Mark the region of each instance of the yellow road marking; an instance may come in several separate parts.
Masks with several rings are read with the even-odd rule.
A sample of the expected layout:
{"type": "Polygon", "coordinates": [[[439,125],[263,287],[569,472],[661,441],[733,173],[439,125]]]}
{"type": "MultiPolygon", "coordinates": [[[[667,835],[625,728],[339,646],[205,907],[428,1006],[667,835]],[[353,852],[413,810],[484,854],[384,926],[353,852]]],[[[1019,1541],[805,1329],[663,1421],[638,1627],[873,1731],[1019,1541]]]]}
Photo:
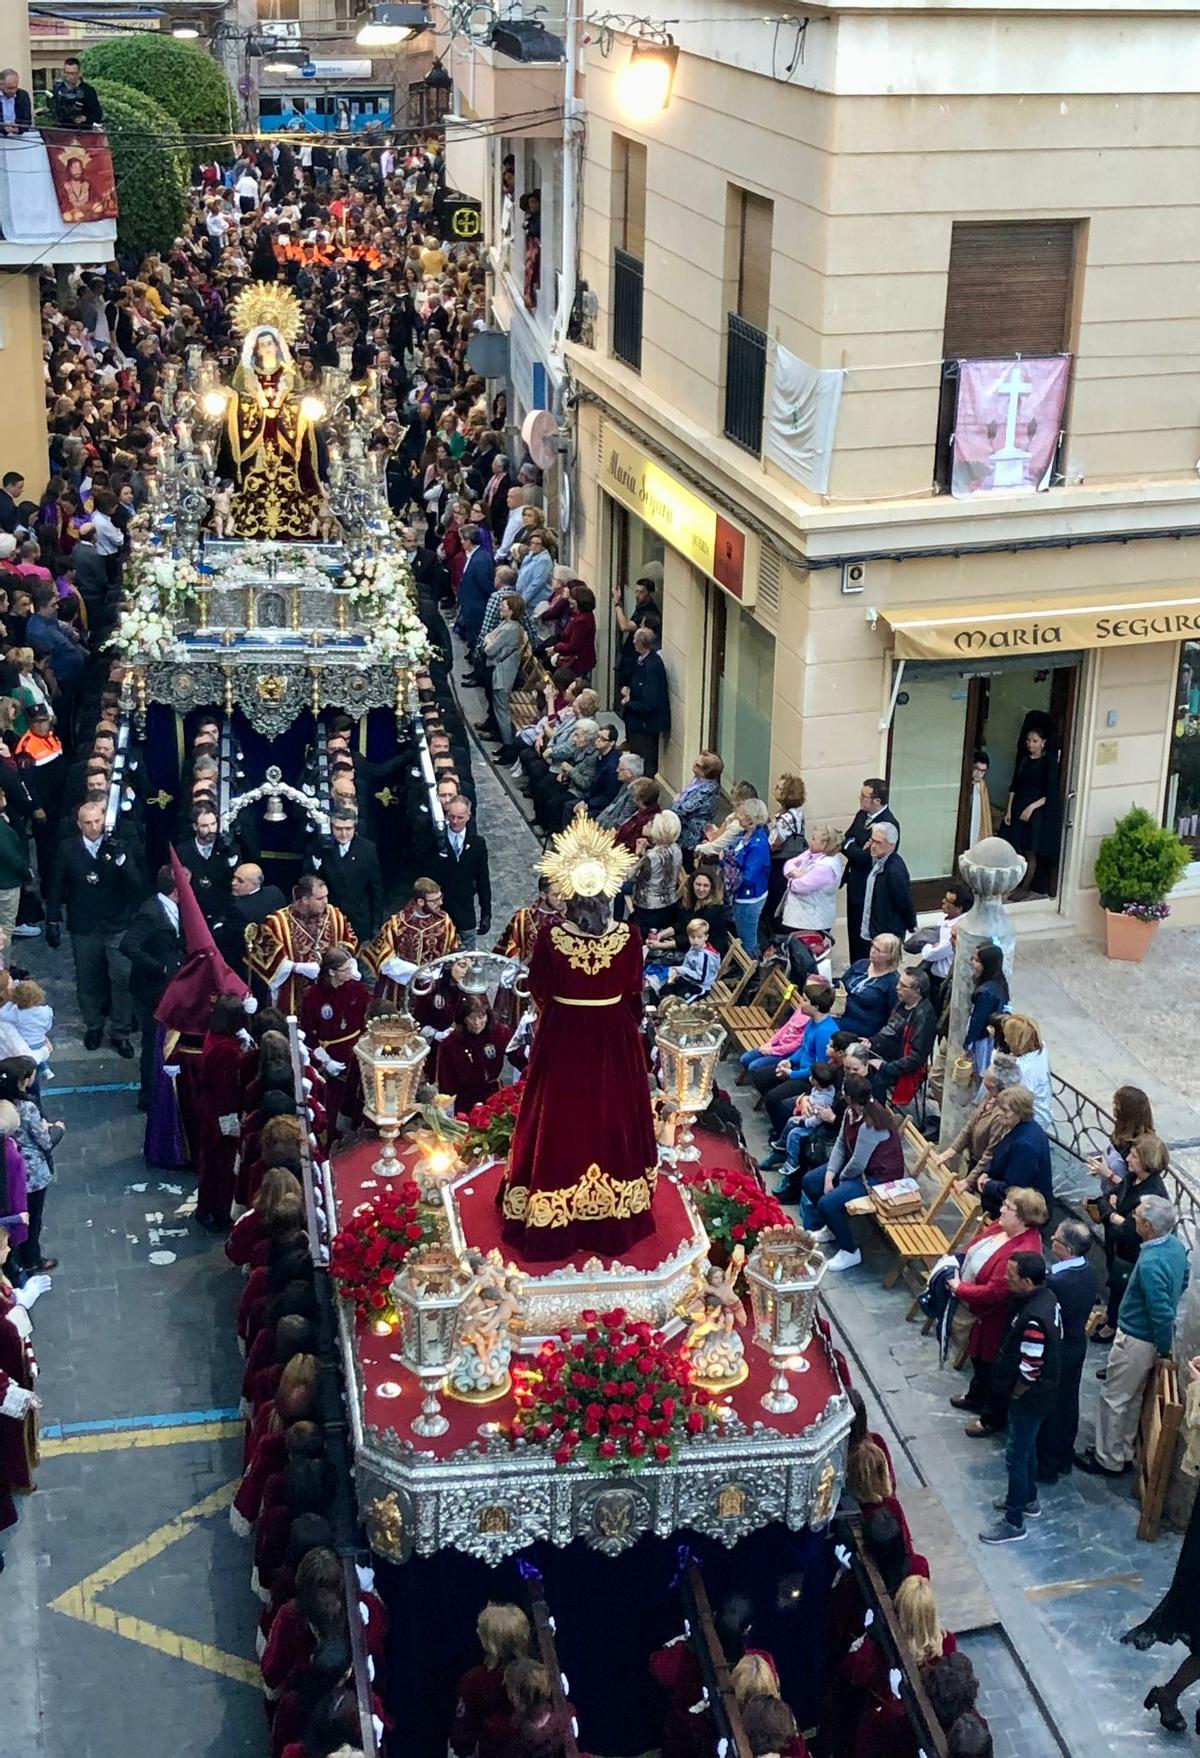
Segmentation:
{"type": "Polygon", "coordinates": [[[235,1479],[180,1513],[51,1601],[50,1609],[154,1650],[253,1687],[261,1687],[261,1673],[255,1663],[99,1603],[98,1596],[149,1562],[194,1530],[198,1523],[232,1504],[240,1482],[235,1479]]]}
{"type": "Polygon", "coordinates": [[[61,1437],[41,1438],[40,1453],[43,1460],[50,1460],[69,1453],[90,1453],[131,1450],[233,1438],[244,1433],[244,1423],[237,1418],[197,1424],[181,1425],[158,1429],[100,1431],[61,1437]]]}
{"type": "Polygon", "coordinates": [[[1143,1576],[1139,1573],[1120,1573],[1094,1578],[1079,1578],[1063,1582],[1042,1584],[1025,1590],[1026,1596],[1030,1601],[1041,1602],[1096,1588],[1120,1585],[1139,1587],[1143,1584],[1143,1576]]]}

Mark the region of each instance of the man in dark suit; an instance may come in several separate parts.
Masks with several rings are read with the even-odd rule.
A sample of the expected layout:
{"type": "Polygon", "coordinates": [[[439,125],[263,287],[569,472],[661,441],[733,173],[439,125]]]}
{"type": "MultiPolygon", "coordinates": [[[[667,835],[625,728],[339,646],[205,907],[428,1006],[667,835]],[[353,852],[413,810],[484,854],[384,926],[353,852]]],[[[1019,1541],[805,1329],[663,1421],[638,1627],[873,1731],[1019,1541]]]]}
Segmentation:
{"type": "Polygon", "coordinates": [[[1072,1216],[1059,1224],[1051,1240],[1051,1261],[1048,1282],[1058,1301],[1063,1329],[1058,1399],[1042,1424],[1037,1440],[1037,1481],[1050,1484],[1071,1471],[1079,1418],[1079,1387],[1087,1353],[1087,1322],[1097,1297],[1097,1277],[1088,1256],[1093,1239],[1088,1223],[1072,1216]]]}
{"type": "Polygon", "coordinates": [[[244,863],[233,869],[231,895],[220,934],[215,937],[226,961],[239,976],[247,977],[245,930],[250,925],[261,925],[269,916],[286,907],[288,901],[279,887],[265,885],[262,868],[252,863],[244,863]]]}
{"type": "Polygon", "coordinates": [[[335,807],[331,813],[331,836],[322,839],[306,862],[306,870],[318,873],[326,880],[330,901],[348,917],[362,945],[369,944],[374,938],[384,918],[382,874],[375,844],[357,834],[358,815],[349,807],[335,807]]]}
{"type": "Polygon", "coordinates": [[[154,1014],[167,984],[182,964],[185,952],[180,930],[177,886],[171,865],[159,868],[156,894],[140,905],[119,947],[130,964],[129,987],[141,1036],[139,1108],[148,1108],[152,1095],[156,1025],[154,1014]]]}
{"type": "Polygon", "coordinates": [[[118,838],[106,835],[104,803],[88,801],[76,813],[77,834],[60,844],[52,872],[46,903],[46,945],[53,951],[59,946],[64,902],[73,946],[77,996],[85,1028],[84,1047],[96,1050],[101,1042],[107,1012],[114,1047],[122,1057],[132,1058],[133,1005],[129,987],[129,961],[120,947],[142,893],[141,873],[133,853],[118,838]]]}
{"type": "Polygon", "coordinates": [[[845,834],[842,849],[846,862],[842,883],[847,889],[847,921],[851,962],[867,957],[870,935],[864,938],[862,930],[863,900],[872,861],[867,845],[872,826],[879,821],[896,826],[898,847],[899,823],[889,809],[887,783],[881,778],[866,778],[860,791],[860,808],[845,834]]]}
{"type": "Polygon", "coordinates": [[[480,546],[480,528],[471,522],[462,527],[460,535],[467,558],[459,588],[458,630],[469,651],[477,645],[485,608],[493,590],[495,565],[492,555],[480,546]]]}
{"type": "Polygon", "coordinates": [[[473,830],[471,804],[464,796],[457,796],[446,809],[446,846],[437,850],[430,875],[441,887],[446,909],[458,930],[463,945],[469,949],[475,946],[477,933],[487,936],[491,926],[491,888],[486,842],[473,830]],[[476,900],[478,904],[478,924],[476,920],[476,900]]]}
{"type": "Polygon", "coordinates": [[[21,86],[19,73],[13,67],[0,71],[0,133],[7,135],[16,135],[32,129],[33,123],[32,101],[29,92],[21,86]]]}
{"type": "Polygon", "coordinates": [[[671,723],[667,674],[653,630],[643,625],[635,631],[633,643],[636,660],[628,685],[622,688],[620,696],[626,731],[626,748],[644,759],[646,775],[656,775],[658,767],[660,738],[669,736],[671,723]]]}
{"type": "Polygon", "coordinates": [[[899,835],[898,827],[893,823],[876,819],[866,843],[870,862],[864,881],[862,913],[857,924],[867,946],[877,934],[894,934],[902,941],[915,930],[916,916],[907,866],[896,851],[899,835]]]}
{"type": "Polygon", "coordinates": [[[25,480],[19,471],[7,471],[0,480],[0,531],[13,535],[22,523],[19,507],[24,492],[25,480]]]}
{"type": "Polygon", "coordinates": [[[216,929],[224,919],[232,893],[232,875],[237,856],[229,853],[219,833],[219,819],[210,806],[198,805],[191,812],[193,834],[178,844],[177,853],[181,863],[191,876],[193,891],[210,926],[216,929]]]}

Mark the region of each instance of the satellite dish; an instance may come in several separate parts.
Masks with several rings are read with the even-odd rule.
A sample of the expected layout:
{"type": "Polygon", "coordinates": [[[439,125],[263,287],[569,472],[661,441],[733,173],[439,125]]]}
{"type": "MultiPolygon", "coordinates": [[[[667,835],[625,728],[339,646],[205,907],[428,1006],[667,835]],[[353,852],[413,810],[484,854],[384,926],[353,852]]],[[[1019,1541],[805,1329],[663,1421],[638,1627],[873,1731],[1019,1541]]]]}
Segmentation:
{"type": "Polygon", "coordinates": [[[521,438],[534,464],[541,470],[549,469],[554,463],[557,455],[558,424],[554,415],[543,409],[528,414],[522,425],[521,438]]]}

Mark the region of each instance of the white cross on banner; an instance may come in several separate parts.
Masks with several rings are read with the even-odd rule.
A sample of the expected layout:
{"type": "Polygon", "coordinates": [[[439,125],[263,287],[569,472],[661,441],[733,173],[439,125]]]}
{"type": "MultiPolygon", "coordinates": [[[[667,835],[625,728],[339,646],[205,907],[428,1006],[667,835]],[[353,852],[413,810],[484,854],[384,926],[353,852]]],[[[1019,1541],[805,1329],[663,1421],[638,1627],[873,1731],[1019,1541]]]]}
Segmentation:
{"type": "Polygon", "coordinates": [[[981,493],[1028,492],[1047,489],[1060,435],[1069,376],[1070,355],[1017,359],[966,360],[960,361],[955,425],[951,493],[959,499],[981,493]]]}

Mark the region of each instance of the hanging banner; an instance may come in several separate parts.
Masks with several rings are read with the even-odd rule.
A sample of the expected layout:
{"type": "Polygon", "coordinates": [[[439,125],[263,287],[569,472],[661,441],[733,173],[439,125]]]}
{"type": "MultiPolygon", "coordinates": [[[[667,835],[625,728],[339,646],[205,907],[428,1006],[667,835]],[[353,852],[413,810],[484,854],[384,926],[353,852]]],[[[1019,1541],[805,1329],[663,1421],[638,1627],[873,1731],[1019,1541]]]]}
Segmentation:
{"type": "Polygon", "coordinates": [[[69,224],[117,218],[118,210],[112,155],[106,136],[101,132],[46,129],[42,131],[48,151],[51,173],[62,219],[69,224]]]}
{"type": "Polygon", "coordinates": [[[1013,493],[1046,490],[1061,433],[1071,359],[1068,354],[1045,357],[960,361],[951,483],[951,494],[958,499],[989,492],[1013,493]]]}
{"type": "Polygon", "coordinates": [[[842,369],[815,369],[782,346],[776,346],[771,398],[766,417],[763,453],[814,493],[827,493],[835,432],[845,373],[842,369]]]}

